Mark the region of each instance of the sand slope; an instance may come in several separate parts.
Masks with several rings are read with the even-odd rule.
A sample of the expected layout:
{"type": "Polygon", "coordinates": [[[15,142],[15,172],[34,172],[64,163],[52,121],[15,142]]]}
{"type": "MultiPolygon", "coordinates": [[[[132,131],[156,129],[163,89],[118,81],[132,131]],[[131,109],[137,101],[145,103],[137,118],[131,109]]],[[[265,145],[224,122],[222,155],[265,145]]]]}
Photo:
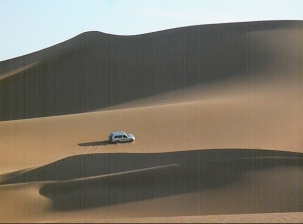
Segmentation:
{"type": "Polygon", "coordinates": [[[2,183],[0,193],[7,205],[1,209],[1,217],[8,221],[60,221],[99,220],[103,218],[119,218],[208,215],[215,214],[229,214],[298,212],[302,211],[301,195],[302,157],[302,110],[301,101],[290,100],[292,91],[279,88],[277,93],[266,84],[266,90],[258,88],[260,94],[236,95],[210,98],[206,100],[183,102],[157,106],[95,112],[83,114],[4,122],[0,123],[1,133],[8,133],[1,140],[2,158],[1,156],[2,183]],[[138,138],[135,143],[112,145],[107,143],[106,139],[109,131],[120,129],[131,131],[138,138]],[[10,213],[16,210],[22,211],[17,216],[10,213]],[[285,96],[274,101],[272,96],[285,96]],[[110,173],[120,173],[116,176],[106,176],[110,173]],[[150,167],[157,168],[153,170],[141,170],[150,167]],[[126,173],[134,170],[143,172],[126,173]]]}
{"type": "Polygon", "coordinates": [[[94,32],[88,32],[48,49],[18,58],[6,61],[0,63],[0,76],[4,77],[0,83],[0,101],[1,115],[0,120],[18,119],[86,112],[111,106],[165,92],[206,82],[213,83],[232,78],[240,79],[249,77],[253,79],[259,79],[259,73],[266,70],[272,78],[277,78],[281,73],[298,72],[302,71],[302,26],[302,21],[268,21],[260,22],[211,25],[187,27],[133,36],[118,36],[94,32]],[[19,69],[13,76],[8,74],[19,69]],[[26,65],[35,64],[22,70],[26,65]]]}
{"type": "Polygon", "coordinates": [[[303,204],[302,192],[303,164],[303,53],[303,27],[301,21],[270,21],[262,22],[227,24],[188,27],[128,37],[93,32],[85,33],[63,43],[35,53],[0,63],[0,150],[0,220],[4,222],[162,222],[197,222],[240,222],[262,220],[280,222],[302,222],[303,204]],[[129,144],[108,144],[107,139],[110,131],[123,130],[136,135],[136,141],[129,144]]]}

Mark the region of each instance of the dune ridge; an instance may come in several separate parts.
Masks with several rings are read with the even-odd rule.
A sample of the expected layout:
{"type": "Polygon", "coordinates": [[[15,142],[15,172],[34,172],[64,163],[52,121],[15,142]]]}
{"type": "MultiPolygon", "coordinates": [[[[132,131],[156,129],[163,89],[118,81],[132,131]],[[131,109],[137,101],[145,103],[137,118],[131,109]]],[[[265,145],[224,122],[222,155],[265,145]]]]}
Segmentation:
{"type": "Polygon", "coordinates": [[[299,153],[284,151],[266,150],[256,149],[258,150],[248,149],[214,149],[210,150],[204,149],[199,150],[175,152],[157,153],[115,153],[87,154],[68,157],[41,167],[27,171],[21,170],[7,176],[0,184],[8,184],[41,181],[56,181],[82,178],[84,177],[99,176],[131,171],[141,169],[148,169],[152,167],[159,167],[177,164],[187,167],[194,166],[210,166],[210,163],[232,162],[243,163],[241,167],[241,171],[245,170],[243,166],[245,163],[247,167],[262,168],[267,166],[269,167],[279,165],[292,165],[297,166],[303,158],[303,154],[299,153]],[[261,161],[266,159],[266,163],[261,161]],[[254,162],[255,165],[249,164],[254,162]],[[257,163],[260,159],[260,164],[257,163]],[[63,170],[65,172],[59,172],[63,170]]]}
{"type": "MultiPolygon", "coordinates": [[[[7,76],[0,83],[0,120],[9,120],[79,113],[100,109],[165,92],[179,89],[201,83],[221,82],[227,79],[241,79],[245,78],[259,79],[258,73],[262,71],[302,71],[302,67],[297,60],[289,60],[290,56],[302,59],[302,42],[302,21],[264,21],[258,22],[195,26],[174,29],[133,36],[119,36],[95,32],[88,32],[49,48],[35,53],[6,61],[0,62],[0,76],[7,76]],[[33,66],[21,71],[14,75],[7,77],[8,72],[32,63],[38,63],[33,66]],[[282,37],[281,41],[285,49],[278,51],[280,44],[275,42],[276,37],[282,37]],[[291,55],[284,53],[291,51],[291,55]]],[[[275,72],[271,72],[272,78],[276,78],[275,72]]]]}
{"type": "Polygon", "coordinates": [[[152,200],[164,200],[164,205],[171,204],[171,208],[164,213],[158,208],[146,206],[153,211],[140,213],[135,217],[144,217],[153,212],[154,216],[171,216],[175,213],[181,216],[227,214],[242,214],[266,212],[270,213],[293,212],[300,212],[303,208],[300,199],[301,180],[303,176],[303,154],[279,151],[266,150],[228,149],[218,149],[216,150],[199,150],[164,153],[142,154],[120,153],[79,155],[63,159],[4,180],[0,185],[5,186],[11,186],[28,183],[40,183],[39,194],[52,200],[51,211],[82,211],[96,208],[101,209],[116,206],[122,206],[126,208],[130,203],[145,202],[152,200]],[[181,207],[177,198],[183,198],[181,207]],[[225,196],[228,192],[233,199],[225,196]],[[281,199],[285,203],[276,203],[281,199]]]}

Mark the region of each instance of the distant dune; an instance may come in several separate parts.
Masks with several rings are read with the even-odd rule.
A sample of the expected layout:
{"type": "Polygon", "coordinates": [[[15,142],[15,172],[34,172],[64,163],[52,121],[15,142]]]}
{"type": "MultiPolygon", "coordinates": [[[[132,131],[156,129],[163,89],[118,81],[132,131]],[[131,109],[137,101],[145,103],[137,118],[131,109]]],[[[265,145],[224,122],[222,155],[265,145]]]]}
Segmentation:
{"type": "Polygon", "coordinates": [[[276,78],[277,74],[273,71],[302,71],[302,57],[303,21],[266,21],[264,22],[255,22],[196,26],[180,28],[133,36],[118,36],[95,32],[84,33],[69,40],[44,50],[6,61],[0,62],[0,120],[8,120],[41,117],[86,112],[104,108],[139,99],[157,94],[190,86],[195,84],[221,82],[227,79],[253,79],[276,78]],[[272,71],[265,76],[260,77],[259,72],[272,71]]]}
{"type": "Polygon", "coordinates": [[[240,23],[193,26],[131,36],[119,36],[95,32],[87,32],[52,47],[20,57],[0,62],[0,222],[171,222],[288,222],[303,222],[303,87],[303,21],[261,21],[240,23]],[[119,130],[134,133],[136,142],[122,144],[108,144],[108,133],[119,130]]]}

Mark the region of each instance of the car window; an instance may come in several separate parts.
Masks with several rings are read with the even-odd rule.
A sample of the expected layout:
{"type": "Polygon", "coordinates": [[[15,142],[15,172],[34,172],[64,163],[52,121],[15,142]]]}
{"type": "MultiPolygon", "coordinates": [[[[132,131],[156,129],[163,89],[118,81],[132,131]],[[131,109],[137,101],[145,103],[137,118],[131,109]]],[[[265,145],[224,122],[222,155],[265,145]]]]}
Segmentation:
{"type": "Polygon", "coordinates": [[[127,138],[127,136],[125,135],[123,135],[123,138],[127,138]]]}

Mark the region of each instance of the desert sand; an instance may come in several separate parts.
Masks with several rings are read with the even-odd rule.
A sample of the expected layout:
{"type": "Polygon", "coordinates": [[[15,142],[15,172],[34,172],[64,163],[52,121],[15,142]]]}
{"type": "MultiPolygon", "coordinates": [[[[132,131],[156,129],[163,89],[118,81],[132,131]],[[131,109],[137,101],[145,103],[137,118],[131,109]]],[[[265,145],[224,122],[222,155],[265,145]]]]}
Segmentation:
{"type": "Polygon", "coordinates": [[[120,36],[95,32],[88,32],[49,48],[20,57],[0,62],[0,203],[0,222],[7,222],[303,222],[303,21],[261,21],[254,22],[205,25],[179,28],[132,36],[120,36]],[[136,141],[131,143],[108,144],[109,132],[123,130],[136,135],[136,141]]]}

